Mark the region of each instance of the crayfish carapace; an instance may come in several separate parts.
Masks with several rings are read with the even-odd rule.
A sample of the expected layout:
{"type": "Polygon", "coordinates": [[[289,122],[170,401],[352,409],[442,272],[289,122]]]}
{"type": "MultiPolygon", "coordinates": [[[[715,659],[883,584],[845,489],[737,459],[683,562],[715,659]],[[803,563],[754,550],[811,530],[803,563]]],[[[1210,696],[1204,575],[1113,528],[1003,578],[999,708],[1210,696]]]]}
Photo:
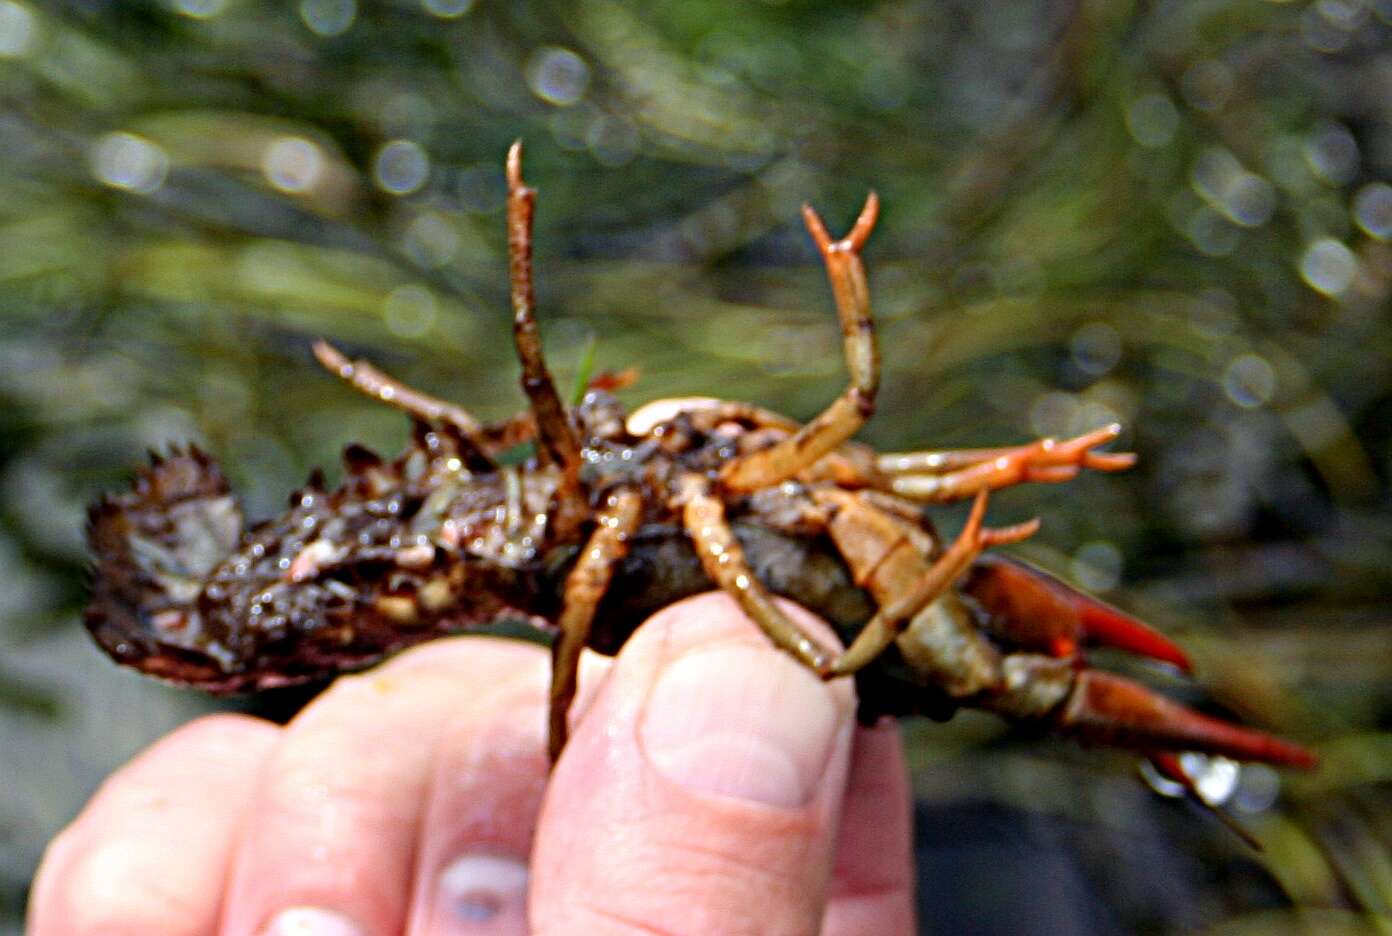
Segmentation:
{"type": "Polygon", "coordinates": [[[1120,432],[1112,425],[1066,441],[1044,440],[1011,448],[879,454],[850,440],[874,409],[880,370],[861,251],[876,222],[878,202],[872,193],[848,235],[834,240],[810,206],[803,216],[826,266],[842,330],[850,384],[828,408],[806,425],[746,403],[707,398],[657,400],[628,415],[598,381],[575,408],[562,403],[543,359],[534,313],[530,242],[534,193],[522,180],[518,145],[507,160],[507,216],[514,332],[529,410],[503,423],[483,424],[460,407],[428,396],[321,342],[314,349],[322,364],[358,389],[410,415],[415,427],[412,445],[392,462],[350,445],[343,485],[328,491],[318,475],[293,496],[287,514],[248,529],[216,466],[197,449],[155,459],[130,492],[93,506],[89,533],[98,568],[86,626],[114,659],[158,677],[222,692],[270,687],[364,665],[403,646],[511,617],[555,634],[549,752],[561,752],[582,648],[614,653],[646,613],[713,585],[729,593],[773,642],[822,678],[857,677],[863,718],[920,713],[946,718],[959,707],[983,708],[1082,740],[1137,749],[1173,776],[1177,751],[1192,750],[1281,765],[1311,766],[1314,756],[1295,744],[1191,710],[1127,679],[1085,667],[1079,649],[1090,642],[1123,648],[1188,670],[1185,653],[1155,630],[1029,566],[983,551],[1030,537],[1038,521],[993,529],[983,524],[989,492],[1024,482],[1064,482],[1085,469],[1115,471],[1132,465],[1132,455],[1097,451],[1120,432]],[[843,653],[821,644],[778,610],[776,592],[828,618],[848,644],[843,653]],[[940,539],[923,505],[972,499],[967,524],[950,542],[940,539]],[[530,439],[536,450],[523,464],[501,466],[497,454],[530,439]]]}

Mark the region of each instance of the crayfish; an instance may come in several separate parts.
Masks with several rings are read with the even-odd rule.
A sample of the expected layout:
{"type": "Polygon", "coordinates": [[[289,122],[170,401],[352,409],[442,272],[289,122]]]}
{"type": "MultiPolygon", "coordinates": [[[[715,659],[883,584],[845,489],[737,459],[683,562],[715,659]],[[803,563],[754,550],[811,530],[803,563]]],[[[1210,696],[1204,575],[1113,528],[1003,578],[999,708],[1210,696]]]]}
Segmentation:
{"type": "Polygon", "coordinates": [[[549,744],[553,759],[561,753],[582,649],[614,653],[648,612],[713,585],[730,594],[770,640],[821,678],[857,677],[862,719],[921,713],[944,719],[961,707],[982,708],[1077,739],[1138,750],[1172,777],[1183,778],[1175,754],[1191,750],[1286,766],[1312,766],[1314,756],[1296,744],[1191,710],[1132,681],[1085,666],[1082,646],[1103,643],[1190,670],[1184,651],[1152,628],[1030,566],[985,550],[1031,537],[1039,521],[996,528],[984,524],[989,493],[1023,482],[1065,482],[1083,470],[1116,471],[1132,465],[1134,456],[1098,450],[1121,431],[1115,424],[1063,441],[1047,439],[1007,448],[881,454],[850,440],[874,411],[880,369],[862,250],[876,222],[879,202],[872,192],[847,236],[835,240],[810,206],[803,218],[824,262],[841,326],[849,384],[835,401],[806,425],[750,404],[713,398],[665,399],[625,414],[604,380],[593,382],[577,407],[562,402],[543,357],[534,312],[530,241],[535,192],[523,183],[519,144],[507,159],[507,226],[515,341],[529,410],[503,423],[483,424],[464,409],[416,390],[320,341],[314,347],[319,362],[355,388],[407,414],[415,427],[411,445],[390,462],[355,444],[345,451],[346,480],[330,491],[319,474],[292,496],[287,514],[248,529],[216,465],[196,448],[153,459],[130,492],[93,505],[88,532],[98,567],[86,627],[113,658],[154,676],[219,692],[272,687],[361,666],[408,644],[513,618],[554,635],[549,744]],[[847,644],[843,652],[819,643],[778,609],[776,592],[829,619],[847,644]],[[970,516],[951,542],[939,537],[924,505],[970,499],[970,516]],[[502,465],[499,454],[530,440],[535,452],[521,464],[502,465]]]}

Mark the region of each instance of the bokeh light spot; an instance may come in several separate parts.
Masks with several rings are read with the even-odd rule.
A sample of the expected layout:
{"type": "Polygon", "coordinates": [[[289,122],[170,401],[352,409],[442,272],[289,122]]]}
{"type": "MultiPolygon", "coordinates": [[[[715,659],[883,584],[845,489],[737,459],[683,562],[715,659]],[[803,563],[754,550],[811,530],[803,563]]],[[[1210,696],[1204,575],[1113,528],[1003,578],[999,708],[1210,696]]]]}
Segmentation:
{"type": "Polygon", "coordinates": [[[1133,138],[1142,146],[1153,148],[1164,146],[1171,142],[1179,125],[1179,112],[1168,96],[1160,93],[1149,93],[1136,98],[1126,110],[1126,125],[1133,138]]]}
{"type": "Polygon", "coordinates": [[[440,18],[456,18],[464,15],[471,11],[475,4],[475,0],[422,0],[423,7],[427,13],[440,18]]]}
{"type": "Polygon", "coordinates": [[[1276,803],[1280,793],[1281,783],[1280,773],[1266,764],[1244,764],[1238,789],[1232,799],[1232,806],[1235,810],[1249,814],[1262,813],[1272,808],[1276,803]]]}
{"type": "Polygon", "coordinates": [[[433,293],[427,287],[417,284],[406,284],[392,290],[386,297],[383,308],[383,317],[388,329],[398,336],[409,338],[421,338],[433,328],[437,319],[437,304],[433,293]]]}
{"type": "Polygon", "coordinates": [[[1068,434],[1074,424],[1077,411],[1079,407],[1077,399],[1074,395],[1063,391],[1050,391],[1037,396],[1031,404],[1029,414],[1030,427],[1035,434],[1044,437],[1055,437],[1068,434]]]}
{"type": "Polygon", "coordinates": [[[356,0],[301,0],[299,7],[300,18],[310,30],[321,37],[330,38],[343,34],[352,26],[357,14],[356,0]]]}
{"type": "Polygon", "coordinates": [[[1350,286],[1357,271],[1357,260],[1349,248],[1336,239],[1326,237],[1315,240],[1307,248],[1301,258],[1299,266],[1301,277],[1312,289],[1329,296],[1339,296],[1350,286]]]}
{"type": "Polygon", "coordinates": [[[601,164],[611,168],[623,166],[633,159],[639,149],[640,139],[637,127],[628,118],[599,115],[589,126],[586,138],[587,145],[594,158],[601,164]]]}
{"type": "Polygon", "coordinates": [[[1179,755],[1180,766],[1191,779],[1198,797],[1210,806],[1220,806],[1227,802],[1237,788],[1242,769],[1238,763],[1220,755],[1208,755],[1196,752],[1184,752],[1179,755]]]}
{"type": "Polygon", "coordinates": [[[1359,228],[1369,235],[1380,240],[1387,240],[1392,234],[1392,186],[1382,182],[1375,182],[1364,186],[1356,195],[1353,202],[1353,217],[1359,228]]]}
{"type": "Polygon", "coordinates": [[[429,158],[421,146],[411,140],[394,140],[385,144],[378,152],[374,161],[373,176],[379,187],[390,194],[405,195],[419,190],[426,182],[430,169],[429,158]]]}
{"type": "Polygon", "coordinates": [[[466,210],[476,214],[489,214],[500,210],[505,202],[505,185],[502,173],[497,165],[489,163],[481,163],[464,169],[457,174],[454,187],[462,207],[466,210]]]}
{"type": "Polygon", "coordinates": [[[185,16],[196,19],[207,19],[220,15],[226,8],[227,0],[173,0],[173,7],[175,11],[185,16]]]}
{"type": "Polygon", "coordinates": [[[303,137],[277,137],[266,147],[261,160],[262,172],[272,186],[281,191],[294,194],[304,192],[314,187],[322,174],[324,166],[324,158],[319,146],[303,137]]]}
{"type": "Polygon", "coordinates": [[[1189,217],[1185,229],[1185,233],[1198,250],[1208,256],[1219,257],[1230,255],[1236,247],[1239,239],[1239,231],[1225,216],[1208,205],[1200,205],[1189,217]]]}
{"type": "Polygon", "coordinates": [[[1275,393],[1277,382],[1275,370],[1265,358],[1253,353],[1244,353],[1234,358],[1225,369],[1222,380],[1223,389],[1230,400],[1240,407],[1248,409],[1257,408],[1269,402],[1275,393]]]}
{"type": "Polygon", "coordinates": [[[1070,341],[1071,360],[1078,369],[1091,376],[1101,376],[1114,368],[1121,358],[1122,348],[1120,335],[1114,327],[1104,322],[1094,322],[1083,325],[1075,332],[1070,341]]]}
{"type": "Polygon", "coordinates": [[[1358,145],[1350,131],[1341,124],[1333,121],[1323,121],[1314,129],[1305,142],[1304,155],[1308,166],[1319,176],[1331,185],[1343,185],[1352,181],[1358,169],[1360,156],[1358,145]]]}
{"type": "Polygon", "coordinates": [[[1099,540],[1083,544],[1076,552],[1071,563],[1071,569],[1074,580],[1085,589],[1099,593],[1112,590],[1120,583],[1123,564],[1123,557],[1120,550],[1110,541],[1099,540]]]}
{"type": "Polygon", "coordinates": [[[1181,90],[1187,103],[1196,110],[1208,113],[1216,112],[1224,106],[1232,92],[1233,80],[1231,69],[1221,61],[1210,59],[1194,63],[1181,77],[1181,90]]]}
{"type": "Polygon", "coordinates": [[[31,51],[37,38],[38,30],[37,23],[34,15],[28,7],[10,0],[0,0],[0,58],[17,58],[25,55],[31,51]]]}
{"type": "Polygon", "coordinates": [[[418,265],[428,268],[442,268],[453,259],[458,248],[459,238],[457,231],[449,220],[435,212],[426,212],[413,220],[407,228],[403,236],[403,249],[418,265]]]}
{"type": "Polygon", "coordinates": [[[1073,415],[1073,420],[1065,434],[1070,436],[1092,431],[1102,426],[1123,421],[1120,414],[1111,406],[1099,400],[1087,400],[1080,403],[1073,415]]]}
{"type": "Polygon", "coordinates": [[[1231,181],[1223,195],[1223,213],[1233,222],[1245,227],[1256,227],[1266,223],[1272,217],[1276,204],[1276,190],[1267,180],[1251,172],[1244,171],[1231,181]]]}
{"type": "Polygon", "coordinates": [[[545,46],[532,53],[527,62],[525,72],[528,86],[538,98],[558,106],[569,106],[577,103],[584,94],[589,82],[589,68],[583,59],[571,50],[554,46],[545,46]]]}
{"type": "Polygon", "coordinates": [[[92,149],[91,162],[93,172],[100,181],[115,188],[146,194],[152,193],[163,184],[169,168],[169,159],[164,150],[156,144],[136,134],[120,131],[106,134],[99,138],[92,149]]]}

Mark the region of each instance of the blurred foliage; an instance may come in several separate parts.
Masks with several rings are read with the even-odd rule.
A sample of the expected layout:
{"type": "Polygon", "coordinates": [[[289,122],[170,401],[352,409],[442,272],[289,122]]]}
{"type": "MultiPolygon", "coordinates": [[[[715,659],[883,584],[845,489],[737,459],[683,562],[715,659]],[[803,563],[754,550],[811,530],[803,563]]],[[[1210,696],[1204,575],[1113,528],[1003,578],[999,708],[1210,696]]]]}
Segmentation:
{"type": "Polygon", "coordinates": [[[1142,465],[1135,472],[1010,493],[994,506],[1002,520],[1041,513],[1045,531],[1021,552],[1145,615],[1195,649],[1204,685],[1225,709],[1315,744],[1327,763],[1308,778],[1244,770],[1229,803],[1267,845],[1252,855],[1217,825],[1137,785],[1128,759],[1015,736],[986,718],[913,727],[927,932],[1384,933],[1392,929],[1392,633],[1385,599],[1392,591],[1392,324],[1387,317],[1392,260],[1392,6],[1384,0],[980,3],[969,0],[682,0],[489,3],[470,0],[28,0],[0,0],[0,884],[1,928],[17,931],[26,884],[43,845],[112,768],[209,702],[114,670],[82,636],[84,504],[125,481],[145,450],[193,439],[218,454],[256,517],[348,440],[399,446],[404,422],[315,371],[307,345],[324,334],[415,383],[498,418],[519,405],[506,316],[501,155],[514,137],[526,140],[528,179],[540,189],[537,262],[547,350],[566,387],[593,339],[598,367],[642,369],[629,400],[711,391],[810,416],[844,381],[830,301],[796,209],[810,200],[839,228],[873,186],[887,207],[868,256],[887,367],[880,414],[863,436],[884,448],[996,444],[1123,420],[1142,465]]]}

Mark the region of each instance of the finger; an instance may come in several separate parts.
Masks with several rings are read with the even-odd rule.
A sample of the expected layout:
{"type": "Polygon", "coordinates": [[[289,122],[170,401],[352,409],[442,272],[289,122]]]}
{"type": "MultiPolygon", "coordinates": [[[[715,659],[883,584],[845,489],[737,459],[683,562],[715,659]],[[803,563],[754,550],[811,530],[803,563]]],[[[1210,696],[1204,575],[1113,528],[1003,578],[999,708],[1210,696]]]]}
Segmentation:
{"type": "Polygon", "coordinates": [[[546,658],[541,648],[513,641],[474,637],[431,642],[363,675],[339,680],[287,726],[282,742],[266,765],[233,868],[221,931],[229,936],[257,933],[332,934],[336,936],[381,936],[402,931],[406,924],[412,866],[435,745],[443,727],[475,706],[492,688],[507,684],[546,658]]]}
{"type": "Polygon", "coordinates": [[[897,725],[891,723],[857,730],[838,839],[828,907],[823,932],[828,936],[889,936],[916,933],[913,905],[912,828],[910,791],[897,725]]]}
{"type": "MultiPolygon", "coordinates": [[[[530,910],[536,933],[679,931],[725,934],[815,932],[821,924],[852,735],[852,687],[847,679],[827,684],[769,644],[727,596],[707,595],[679,603],[654,616],[628,641],[554,772],[537,831],[530,910]]],[[[785,602],[784,611],[820,636],[830,630],[806,612],[785,602]]]]}
{"type": "MultiPolygon", "coordinates": [[[[438,744],[431,773],[430,790],[417,856],[409,933],[413,936],[476,936],[526,933],[527,868],[549,766],[545,752],[545,732],[550,670],[546,654],[537,652],[511,681],[488,694],[450,724],[438,744]]],[[[610,661],[587,653],[582,659],[578,708],[601,678],[610,661]]]]}
{"type": "Polygon", "coordinates": [[[77,819],[49,847],[35,880],[27,931],[33,936],[81,936],[85,934],[204,934],[214,932],[225,879],[237,829],[243,819],[258,773],[280,736],[280,729],[268,723],[242,716],[220,715],[196,720],[164,738],[108,779],[77,819]]]}

